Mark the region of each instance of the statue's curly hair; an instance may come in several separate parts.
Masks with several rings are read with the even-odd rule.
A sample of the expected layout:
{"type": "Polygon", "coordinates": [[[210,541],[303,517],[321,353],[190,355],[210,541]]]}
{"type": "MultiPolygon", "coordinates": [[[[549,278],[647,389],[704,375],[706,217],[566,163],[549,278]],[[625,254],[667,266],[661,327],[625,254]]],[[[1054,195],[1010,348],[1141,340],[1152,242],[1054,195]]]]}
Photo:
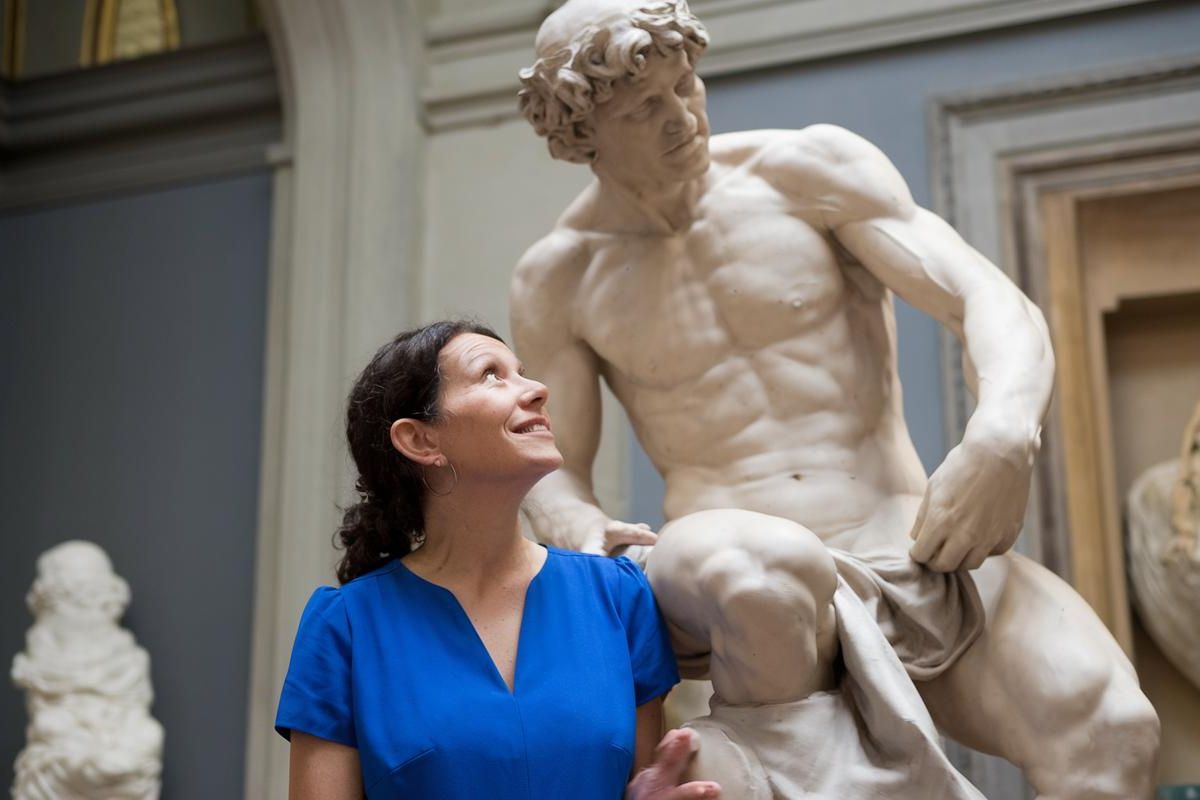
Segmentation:
{"type": "Polygon", "coordinates": [[[703,25],[691,12],[685,0],[661,0],[648,3],[637,11],[606,26],[586,26],[574,35],[566,46],[537,60],[533,65],[520,71],[519,109],[538,134],[547,138],[550,152],[554,158],[577,163],[590,163],[595,157],[594,135],[589,118],[595,106],[611,99],[615,80],[638,75],[645,67],[647,53],[652,46],[662,56],[683,49],[693,67],[708,43],[708,35],[703,25]]]}

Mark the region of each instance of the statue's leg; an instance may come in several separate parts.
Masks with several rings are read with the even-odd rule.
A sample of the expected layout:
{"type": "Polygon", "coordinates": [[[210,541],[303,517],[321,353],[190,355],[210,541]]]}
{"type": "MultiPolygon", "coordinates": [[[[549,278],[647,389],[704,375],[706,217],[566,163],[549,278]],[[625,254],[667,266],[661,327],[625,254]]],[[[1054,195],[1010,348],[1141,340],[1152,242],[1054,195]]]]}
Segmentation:
{"type": "Polygon", "coordinates": [[[951,669],[937,679],[917,685],[936,723],[951,737],[978,750],[1003,757],[1021,767],[1040,800],[1134,800],[1151,796],[1159,736],[1158,718],[1139,687],[1133,667],[1093,611],[1071,587],[1045,568],[1017,554],[991,558],[974,574],[988,613],[985,632],[951,669]]]}
{"type": "Polygon", "coordinates": [[[729,703],[772,703],[796,700],[833,685],[832,664],[837,652],[836,617],[831,601],[837,582],[835,563],[819,538],[802,526],[778,517],[737,510],[718,510],[695,513],[675,520],[663,528],[648,560],[647,573],[670,629],[685,678],[711,676],[716,692],[729,703]]]}

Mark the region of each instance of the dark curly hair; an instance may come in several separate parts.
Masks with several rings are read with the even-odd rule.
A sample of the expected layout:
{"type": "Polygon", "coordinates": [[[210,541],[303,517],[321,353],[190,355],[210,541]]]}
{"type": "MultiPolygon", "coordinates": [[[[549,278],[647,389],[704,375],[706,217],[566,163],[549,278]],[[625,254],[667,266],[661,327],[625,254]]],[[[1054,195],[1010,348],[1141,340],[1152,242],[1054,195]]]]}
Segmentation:
{"type": "Polygon", "coordinates": [[[389,435],[393,421],[404,418],[430,421],[438,419],[441,378],[438,355],[449,341],[462,333],[475,333],[504,342],[501,337],[488,327],[470,320],[439,321],[401,334],[380,349],[357,379],[348,399],[346,430],[349,448],[359,474],[355,485],[361,500],[345,510],[342,523],[335,536],[345,551],[337,566],[337,577],[342,585],[410,552],[423,539],[425,490],[420,467],[394,448],[389,435]]]}

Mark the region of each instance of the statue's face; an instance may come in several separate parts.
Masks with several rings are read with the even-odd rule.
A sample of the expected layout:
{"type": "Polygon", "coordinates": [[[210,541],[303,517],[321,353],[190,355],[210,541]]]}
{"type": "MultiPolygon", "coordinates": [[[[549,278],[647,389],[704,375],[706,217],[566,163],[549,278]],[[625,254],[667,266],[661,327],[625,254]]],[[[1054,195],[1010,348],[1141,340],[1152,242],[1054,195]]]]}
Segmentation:
{"type": "Polygon", "coordinates": [[[614,85],[612,98],[596,107],[592,120],[597,154],[592,166],[599,175],[614,177],[631,186],[668,183],[692,179],[705,173],[709,165],[708,137],[709,130],[705,107],[705,90],[683,51],[674,51],[665,57],[654,51],[647,56],[646,68],[636,78],[623,78],[614,85]]]}

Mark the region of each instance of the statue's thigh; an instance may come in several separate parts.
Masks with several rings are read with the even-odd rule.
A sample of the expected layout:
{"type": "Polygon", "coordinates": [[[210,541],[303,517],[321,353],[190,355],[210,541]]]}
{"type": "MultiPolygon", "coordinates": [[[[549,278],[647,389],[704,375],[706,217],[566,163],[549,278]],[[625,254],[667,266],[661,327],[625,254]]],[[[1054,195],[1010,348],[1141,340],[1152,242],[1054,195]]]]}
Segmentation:
{"type": "Polygon", "coordinates": [[[664,525],[647,562],[646,573],[672,630],[672,638],[679,651],[706,651],[713,626],[725,625],[727,608],[721,600],[748,591],[771,587],[767,595],[788,603],[788,589],[804,587],[803,595],[823,606],[831,600],[837,579],[833,559],[816,534],[792,521],[755,512],[723,509],[693,513],[664,525]]]}
{"type": "Polygon", "coordinates": [[[655,592],[668,615],[681,621],[701,610],[712,598],[740,582],[793,579],[811,588],[812,594],[828,602],[836,585],[836,567],[827,549],[817,536],[799,524],[779,517],[734,509],[722,509],[694,513],[672,521],[663,527],[647,561],[647,572],[655,592]]]}
{"type": "Polygon", "coordinates": [[[932,681],[917,684],[938,726],[961,743],[1025,765],[1044,760],[1065,758],[1061,751],[1099,725],[1124,702],[1140,710],[1144,702],[1131,664],[1094,612],[1069,585],[1037,563],[1014,553],[989,559],[976,575],[987,612],[985,631],[952,668],[932,681]]]}

